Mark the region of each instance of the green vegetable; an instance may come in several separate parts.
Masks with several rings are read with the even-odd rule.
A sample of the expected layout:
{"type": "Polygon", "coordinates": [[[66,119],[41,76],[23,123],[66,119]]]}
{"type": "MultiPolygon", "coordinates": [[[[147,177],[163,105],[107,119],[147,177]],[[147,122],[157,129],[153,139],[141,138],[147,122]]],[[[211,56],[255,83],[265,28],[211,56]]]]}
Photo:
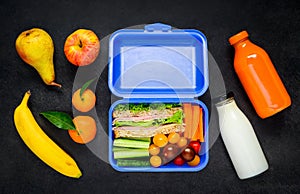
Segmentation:
{"type": "Polygon", "coordinates": [[[74,130],[76,129],[71,117],[67,114],[63,112],[53,111],[48,111],[44,112],[39,113],[43,116],[52,123],[52,124],[61,129],[68,130],[74,130]]]}
{"type": "Polygon", "coordinates": [[[138,150],[142,149],[149,150],[145,148],[134,148],[120,147],[114,146],[112,149],[113,152],[120,151],[128,151],[137,150],[140,149],[138,150]]]}
{"type": "Polygon", "coordinates": [[[130,149],[136,149],[134,148],[130,148],[122,147],[118,147],[114,146],[112,149],[113,152],[118,151],[122,151],[130,149]]]}
{"type": "Polygon", "coordinates": [[[121,111],[125,111],[130,110],[130,111],[135,113],[143,111],[156,110],[170,109],[176,107],[181,107],[181,104],[179,103],[165,103],[167,104],[161,103],[155,103],[151,104],[145,103],[132,103],[128,104],[118,104],[114,109],[114,110],[121,111]]]}
{"type": "Polygon", "coordinates": [[[149,110],[149,106],[146,104],[143,103],[139,104],[135,104],[137,105],[131,104],[129,104],[129,110],[133,112],[134,112],[148,111],[149,110]]]}
{"type": "Polygon", "coordinates": [[[145,167],[150,166],[149,158],[148,160],[142,160],[126,159],[119,159],[117,160],[117,164],[118,166],[127,167],[145,167]]]}
{"type": "Polygon", "coordinates": [[[149,147],[150,141],[144,141],[134,140],[122,138],[118,138],[114,140],[113,145],[114,146],[119,147],[136,148],[141,148],[148,149],[149,147]]]}
{"type": "Polygon", "coordinates": [[[129,104],[119,104],[113,109],[116,111],[124,111],[129,110],[129,104]]]}
{"type": "Polygon", "coordinates": [[[144,121],[136,121],[138,122],[134,121],[115,121],[114,126],[118,127],[121,126],[132,126],[147,127],[160,125],[162,123],[162,119],[152,119],[154,120],[144,121]]]}
{"type": "Polygon", "coordinates": [[[164,124],[176,123],[181,124],[183,121],[183,112],[182,110],[178,110],[177,112],[172,115],[174,116],[165,119],[163,123],[164,124]]]}
{"type": "Polygon", "coordinates": [[[151,139],[150,137],[127,137],[126,139],[136,140],[141,141],[146,141],[150,143],[151,139]]]}
{"type": "Polygon", "coordinates": [[[82,95],[84,92],[88,87],[96,78],[95,78],[93,79],[92,79],[88,81],[81,87],[80,92],[80,97],[82,97],[82,95]]]}
{"type": "Polygon", "coordinates": [[[133,158],[143,157],[147,157],[149,156],[149,152],[148,149],[129,149],[127,150],[122,150],[113,152],[114,156],[114,159],[133,158]]]}
{"type": "MultiPolygon", "coordinates": [[[[150,145],[151,138],[149,137],[129,137],[125,139],[132,140],[141,141],[148,142],[150,145]]],[[[135,148],[119,147],[116,146],[115,145],[112,149],[112,151],[128,150],[137,149],[135,148]]]]}
{"type": "Polygon", "coordinates": [[[133,126],[146,127],[162,125],[167,124],[176,123],[181,124],[183,121],[183,112],[182,110],[178,110],[178,111],[171,116],[172,117],[166,118],[154,119],[142,121],[115,121],[114,125],[117,127],[122,126],[133,126]]]}

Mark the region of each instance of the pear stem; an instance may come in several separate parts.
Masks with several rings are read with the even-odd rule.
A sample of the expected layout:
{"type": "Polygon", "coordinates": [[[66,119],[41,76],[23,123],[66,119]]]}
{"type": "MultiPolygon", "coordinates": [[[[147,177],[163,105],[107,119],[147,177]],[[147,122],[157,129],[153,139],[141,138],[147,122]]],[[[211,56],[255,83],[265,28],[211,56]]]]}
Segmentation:
{"type": "Polygon", "coordinates": [[[62,85],[55,82],[52,82],[47,85],[56,86],[60,88],[62,87],[62,85]]]}

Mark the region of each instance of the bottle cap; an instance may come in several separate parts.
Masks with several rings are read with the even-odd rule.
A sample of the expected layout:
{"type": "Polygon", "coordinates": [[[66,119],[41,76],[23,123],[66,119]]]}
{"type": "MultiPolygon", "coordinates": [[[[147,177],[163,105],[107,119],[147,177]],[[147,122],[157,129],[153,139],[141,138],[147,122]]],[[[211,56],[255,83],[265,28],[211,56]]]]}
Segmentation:
{"type": "Polygon", "coordinates": [[[217,104],[221,102],[226,100],[226,99],[234,97],[234,93],[231,91],[230,91],[226,94],[224,94],[217,97],[213,99],[213,103],[216,104],[217,104]]]}
{"type": "Polygon", "coordinates": [[[239,41],[243,39],[248,37],[248,35],[247,31],[243,31],[235,35],[230,37],[229,40],[230,44],[233,45],[239,41]]]}

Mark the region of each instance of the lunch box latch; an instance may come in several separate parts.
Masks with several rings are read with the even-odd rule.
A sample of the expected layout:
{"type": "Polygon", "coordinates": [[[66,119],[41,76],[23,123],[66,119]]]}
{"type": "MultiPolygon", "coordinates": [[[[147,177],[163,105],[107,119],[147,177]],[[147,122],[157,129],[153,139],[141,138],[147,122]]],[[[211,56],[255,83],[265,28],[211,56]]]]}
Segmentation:
{"type": "Polygon", "coordinates": [[[160,31],[165,32],[171,31],[171,26],[169,25],[158,23],[154,23],[156,24],[151,24],[147,25],[143,28],[145,28],[145,31],[150,32],[160,31]]]}

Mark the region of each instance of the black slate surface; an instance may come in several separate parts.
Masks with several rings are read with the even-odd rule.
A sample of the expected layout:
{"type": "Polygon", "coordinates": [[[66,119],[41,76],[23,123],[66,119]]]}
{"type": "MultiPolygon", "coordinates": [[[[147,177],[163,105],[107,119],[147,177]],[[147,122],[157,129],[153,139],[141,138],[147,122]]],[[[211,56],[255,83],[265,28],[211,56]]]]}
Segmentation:
{"type": "MultiPolygon", "coordinates": [[[[215,0],[203,2],[199,1],[184,1],[174,0],[167,3],[163,1],[69,1],[10,1],[0,2],[0,69],[1,90],[0,127],[1,131],[0,140],[0,170],[0,193],[162,193],[300,193],[299,180],[299,112],[300,56],[300,7],[298,1],[227,1],[215,0]],[[77,69],[67,61],[63,53],[64,40],[70,33],[79,28],[88,28],[93,30],[101,39],[118,29],[136,25],[161,22],[180,28],[192,28],[200,30],[207,36],[209,50],[218,64],[223,76],[227,89],[235,93],[237,102],[252,124],[270,165],[268,171],[254,178],[242,181],[237,178],[220,136],[210,149],[210,159],[206,168],[197,173],[120,173],[113,170],[110,165],[96,157],[86,146],[79,145],[70,140],[66,132],[58,130],[37,114],[43,110],[57,110],[72,113],[71,98],[73,83],[77,69]],[[292,106],[272,117],[262,120],[257,116],[246,95],[233,69],[233,59],[234,51],[226,39],[232,35],[244,29],[248,31],[252,40],[268,52],[292,99],[292,106]],[[13,110],[20,102],[24,93],[28,88],[33,92],[29,105],[34,115],[47,134],[76,159],[84,175],[78,180],[64,177],[47,166],[29,151],[16,132],[13,122],[13,110]],[[44,28],[52,37],[55,44],[55,52],[54,59],[57,81],[63,84],[63,89],[57,89],[44,85],[36,72],[22,61],[16,52],[14,42],[19,33],[33,27],[44,28]]],[[[110,105],[110,93],[107,86],[107,67],[102,73],[96,89],[97,99],[97,113],[103,126],[107,126],[107,112],[110,105]]],[[[201,99],[209,104],[209,90],[201,99]]]]}

